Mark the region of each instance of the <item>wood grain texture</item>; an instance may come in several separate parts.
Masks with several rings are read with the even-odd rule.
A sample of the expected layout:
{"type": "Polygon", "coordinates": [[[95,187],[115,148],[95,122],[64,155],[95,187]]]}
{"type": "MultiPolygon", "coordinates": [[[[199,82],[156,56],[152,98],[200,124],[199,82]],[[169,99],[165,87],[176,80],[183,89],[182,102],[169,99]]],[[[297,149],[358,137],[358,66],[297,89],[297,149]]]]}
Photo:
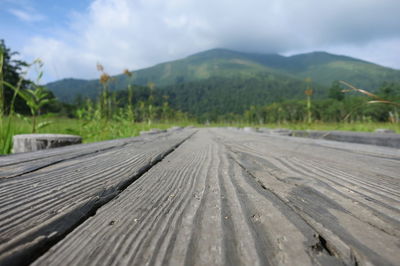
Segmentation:
{"type": "Polygon", "coordinates": [[[382,133],[374,132],[376,133],[364,132],[360,132],[338,131],[326,131],[304,130],[294,130],[291,132],[291,136],[312,138],[321,139],[319,138],[330,140],[346,142],[353,143],[357,143],[373,145],[390,147],[400,149],[400,134],[390,133],[382,133]]]}
{"type": "Polygon", "coordinates": [[[53,245],[34,261],[33,265],[398,265],[400,258],[400,150],[368,145],[278,136],[224,129],[200,129],[175,150],[171,149],[192,133],[187,131],[170,132],[142,142],[127,143],[118,148],[114,148],[49,165],[30,173],[0,180],[0,253],[1,263],[23,263],[30,248],[53,245]],[[95,213],[91,211],[98,200],[102,206],[95,213]]]}
{"type": "Polygon", "coordinates": [[[387,265],[397,265],[400,260],[399,246],[400,228],[400,157],[397,149],[380,148],[378,152],[387,156],[378,156],[370,146],[349,144],[345,147],[337,148],[336,143],[312,140],[292,139],[285,137],[264,137],[257,134],[245,134],[237,132],[218,131],[220,138],[233,153],[236,161],[252,175],[263,188],[273,193],[294,210],[324,238],[328,247],[334,255],[341,258],[347,263],[356,262],[360,264],[387,265]]]}
{"type": "Polygon", "coordinates": [[[22,134],[14,135],[12,139],[13,146],[12,153],[31,152],[40,150],[73,145],[82,143],[82,137],[77,135],[55,134],[40,134],[34,133],[36,134],[22,134]]]}
{"type": "Polygon", "coordinates": [[[316,231],[300,216],[270,191],[265,190],[232,159],[224,146],[220,143],[215,141],[213,135],[206,129],[196,134],[130,186],[115,199],[99,209],[95,216],[85,222],[35,262],[34,265],[66,264],[71,265],[342,265],[343,260],[329,254],[316,231]]]}
{"type": "MultiPolygon", "coordinates": [[[[84,219],[91,215],[100,206],[118,194],[120,190],[132,182],[144,172],[170,152],[192,134],[193,129],[146,139],[136,142],[129,141],[118,148],[107,149],[100,152],[65,160],[34,171],[11,178],[0,178],[0,265],[25,263],[33,258],[43,248],[57,240],[84,219]]],[[[43,159],[41,152],[38,157],[43,159]]]]}
{"type": "MultiPolygon", "coordinates": [[[[47,166],[67,160],[86,156],[90,156],[93,154],[106,151],[112,149],[117,149],[127,144],[139,142],[147,142],[158,137],[154,135],[152,136],[145,136],[105,141],[101,142],[69,146],[52,149],[33,152],[16,154],[7,156],[0,156],[0,178],[8,178],[17,176],[43,168],[47,166]]],[[[170,133],[166,134],[160,134],[163,135],[170,135],[170,133]]]]}

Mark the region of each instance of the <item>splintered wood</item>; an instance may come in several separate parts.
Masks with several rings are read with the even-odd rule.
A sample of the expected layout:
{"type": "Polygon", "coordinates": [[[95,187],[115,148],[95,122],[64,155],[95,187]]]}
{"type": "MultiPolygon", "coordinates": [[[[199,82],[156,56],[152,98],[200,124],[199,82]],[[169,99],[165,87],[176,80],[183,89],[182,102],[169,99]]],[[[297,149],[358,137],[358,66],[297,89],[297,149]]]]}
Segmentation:
{"type": "Polygon", "coordinates": [[[281,265],[400,265],[400,153],[398,149],[346,143],[279,136],[228,129],[180,129],[134,138],[65,148],[0,158],[0,265],[7,265],[281,265]]]}

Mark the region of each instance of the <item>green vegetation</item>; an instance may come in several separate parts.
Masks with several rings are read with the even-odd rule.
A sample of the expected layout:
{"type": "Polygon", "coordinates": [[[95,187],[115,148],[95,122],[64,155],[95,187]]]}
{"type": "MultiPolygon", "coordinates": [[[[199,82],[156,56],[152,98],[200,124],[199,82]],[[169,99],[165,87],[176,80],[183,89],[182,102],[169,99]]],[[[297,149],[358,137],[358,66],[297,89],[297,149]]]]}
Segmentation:
{"type": "Polygon", "coordinates": [[[52,95],[44,87],[39,85],[43,72],[41,69],[44,64],[39,60],[35,60],[31,66],[37,66],[39,71],[38,76],[35,82],[29,82],[30,86],[26,89],[21,89],[20,85],[24,79],[22,77],[16,87],[4,81],[2,82],[8,87],[14,90],[14,96],[11,102],[10,107],[10,111],[9,115],[11,118],[14,114],[13,110],[14,108],[14,100],[17,95],[21,97],[29,107],[32,117],[32,133],[35,133],[37,128],[37,117],[40,113],[41,108],[45,105],[50,103],[52,99],[52,95]]]}
{"type": "Polygon", "coordinates": [[[307,109],[308,104],[306,100],[286,100],[262,106],[253,106],[244,112],[244,116],[245,120],[250,123],[299,123],[310,122],[310,115],[315,122],[321,123],[323,122],[338,123],[361,123],[386,122],[399,123],[400,83],[386,83],[379,87],[375,96],[380,100],[373,99],[372,102],[370,97],[353,93],[344,93],[342,88],[336,81],[329,90],[329,98],[313,99],[313,103],[311,108],[311,114],[308,114],[307,109]]]}
{"type": "Polygon", "coordinates": [[[33,132],[44,133],[44,132],[77,134],[83,137],[85,142],[96,141],[124,137],[130,137],[138,135],[140,131],[156,128],[164,129],[176,125],[186,126],[190,121],[185,113],[171,109],[166,101],[156,105],[154,94],[154,84],[150,83],[148,87],[141,87],[138,91],[143,93],[138,98],[133,94],[134,86],[129,86],[127,92],[130,100],[122,93],[118,94],[109,91],[109,85],[112,80],[101,65],[97,66],[100,72],[99,97],[95,100],[82,98],[73,105],[68,105],[58,102],[46,88],[40,85],[40,80],[43,74],[41,70],[42,65],[40,60],[36,60],[31,64],[23,63],[24,69],[17,67],[10,59],[12,54],[2,41],[0,52],[0,74],[1,96],[0,137],[0,154],[6,154],[11,151],[12,143],[12,136],[16,134],[33,132]],[[29,68],[36,68],[38,76],[35,81],[25,79],[25,75],[29,68]],[[16,112],[14,107],[19,107],[16,101],[17,97],[21,100],[21,104],[29,109],[30,113],[23,110],[16,112]],[[4,101],[5,92],[12,92],[11,101],[4,101]],[[64,118],[65,114],[72,118],[64,118]],[[135,106],[133,103],[135,98],[135,106]]]}
{"type": "MultiPolygon", "coordinates": [[[[399,123],[400,83],[394,81],[398,80],[400,71],[391,70],[351,58],[319,53],[315,53],[290,57],[239,53],[227,50],[217,49],[194,55],[184,59],[135,72],[124,70],[123,74],[113,77],[106,73],[103,66],[97,65],[101,78],[92,81],[66,80],[49,84],[54,93],[64,95],[62,99],[70,101],[68,104],[58,101],[45,86],[40,85],[40,80],[43,74],[40,61],[35,61],[33,64],[12,60],[13,53],[1,42],[0,51],[0,154],[10,153],[12,135],[31,132],[76,134],[83,137],[84,142],[88,142],[135,136],[144,131],[154,128],[164,129],[174,126],[225,126],[242,127],[247,126],[275,128],[280,127],[295,129],[340,130],[372,131],[378,128],[388,128],[400,133],[399,123]],[[373,93],[359,89],[345,83],[333,82],[328,85],[321,82],[322,68],[331,69],[332,65],[347,70],[345,74],[339,70],[338,76],[357,72],[358,78],[363,79],[362,73],[367,73],[377,83],[381,74],[389,81],[374,87],[373,93]],[[28,69],[38,67],[38,75],[35,81],[25,79],[28,69]],[[321,76],[315,78],[312,73],[320,73],[321,76]],[[301,76],[309,73],[306,79],[301,76]],[[78,95],[78,91],[86,93],[78,95]],[[357,68],[361,64],[364,68],[357,68]],[[315,68],[315,72],[308,71],[315,68]],[[311,89],[311,77],[313,82],[311,89]]],[[[332,80],[330,75],[326,80],[332,80]]]]}
{"type": "Polygon", "coordinates": [[[269,128],[273,129],[280,128],[284,128],[294,130],[318,130],[329,131],[333,130],[344,131],[371,132],[373,132],[377,129],[383,128],[392,130],[400,134],[400,124],[389,123],[369,122],[359,122],[347,123],[339,122],[341,123],[329,122],[314,122],[310,124],[302,122],[302,123],[289,122],[275,123],[269,123],[263,124],[243,122],[239,123],[211,123],[208,127],[233,127],[242,128],[246,127],[265,128],[269,128]]]}
{"type": "MultiPolygon", "coordinates": [[[[10,151],[12,144],[11,139],[14,133],[14,128],[12,120],[14,113],[14,104],[20,99],[18,98],[21,88],[26,85],[26,81],[19,72],[23,66],[27,66],[27,64],[20,61],[11,60],[11,57],[16,54],[11,52],[5,45],[3,39],[0,42],[0,127],[1,131],[0,138],[0,154],[8,153],[10,151]]],[[[26,106],[25,102],[21,105],[26,106]]]]}
{"type": "MultiPolygon", "coordinates": [[[[251,78],[245,78],[240,76],[229,79],[219,78],[212,78],[202,81],[184,83],[160,89],[161,93],[168,95],[170,104],[174,108],[188,113],[199,119],[199,121],[219,121],[225,119],[226,116],[232,116],[242,115],[244,111],[252,106],[261,106],[281,101],[290,97],[292,99],[303,99],[306,86],[305,81],[286,79],[278,75],[265,75],[259,74],[251,78]]],[[[315,87],[315,97],[323,97],[324,93],[321,87],[315,87]]]]}
{"type": "MultiPolygon", "coordinates": [[[[207,82],[207,80],[220,80],[222,86],[227,80],[238,78],[245,80],[257,79],[262,76],[274,79],[286,80],[291,83],[300,82],[309,77],[313,80],[314,86],[327,89],[335,81],[344,80],[358,87],[371,91],[380,86],[384,82],[400,82],[400,71],[381,66],[349,57],[330,54],[323,52],[317,52],[286,57],[275,54],[255,54],[232,51],[224,49],[214,49],[187,57],[183,59],[161,64],[134,72],[135,84],[145,86],[150,82],[154,82],[159,89],[169,86],[178,86],[182,84],[207,82]]],[[[72,102],[78,94],[95,99],[98,92],[98,80],[87,80],[65,79],[47,84],[48,88],[61,100],[65,102],[72,102]]],[[[126,90],[130,78],[122,74],[114,76],[109,88],[111,91],[126,90]]],[[[282,92],[283,98],[291,98],[291,92],[286,93],[282,92]]]]}
{"type": "MultiPolygon", "coordinates": [[[[139,135],[141,131],[147,131],[154,128],[161,129],[167,129],[173,126],[186,126],[193,125],[190,121],[180,121],[174,122],[174,121],[155,123],[150,125],[146,122],[135,123],[135,124],[130,123],[126,120],[114,120],[106,122],[105,120],[98,121],[95,123],[91,123],[75,118],[60,117],[53,114],[48,114],[38,118],[38,124],[51,121],[50,125],[38,129],[36,133],[48,133],[50,132],[56,134],[74,134],[82,136],[84,143],[87,143],[120,138],[130,137],[139,135]]],[[[14,134],[23,134],[30,132],[31,126],[30,118],[26,119],[22,117],[13,117],[13,121],[12,125],[14,134]]]]}

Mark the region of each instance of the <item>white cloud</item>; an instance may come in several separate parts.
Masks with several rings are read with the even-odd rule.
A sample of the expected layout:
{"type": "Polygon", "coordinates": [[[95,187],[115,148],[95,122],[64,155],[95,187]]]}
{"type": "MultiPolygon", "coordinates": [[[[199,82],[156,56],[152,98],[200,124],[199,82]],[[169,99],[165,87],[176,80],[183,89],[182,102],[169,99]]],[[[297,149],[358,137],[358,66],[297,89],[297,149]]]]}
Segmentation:
{"type": "Polygon", "coordinates": [[[385,39],[373,41],[366,44],[357,46],[355,45],[343,45],[335,47],[328,47],[324,49],[333,53],[342,54],[349,54],[354,57],[358,58],[362,58],[367,61],[374,62],[379,62],[379,64],[385,66],[400,69],[399,57],[400,53],[400,38],[385,39]]]}
{"type": "Polygon", "coordinates": [[[95,66],[97,62],[101,62],[111,74],[121,73],[124,68],[138,69],[161,62],[176,59],[203,50],[216,47],[222,47],[239,50],[272,53],[286,53],[291,51],[327,48],[363,58],[380,59],[388,65],[400,68],[399,53],[391,56],[390,52],[397,52],[396,45],[400,46],[400,20],[398,15],[400,11],[400,0],[340,0],[330,1],[308,0],[297,1],[287,0],[249,0],[245,1],[233,0],[135,0],[94,0],[86,12],[74,15],[69,29],[60,30],[56,35],[61,37],[36,37],[27,43],[23,52],[33,57],[41,57],[46,62],[50,79],[66,77],[95,78],[97,74],[95,66]],[[375,52],[375,57],[370,56],[375,46],[379,48],[392,48],[375,52]],[[394,60],[387,60],[392,56],[394,60]]]}
{"type": "Polygon", "coordinates": [[[15,9],[9,9],[8,11],[19,19],[25,22],[35,22],[44,20],[45,18],[44,16],[36,12],[28,11],[29,10],[15,9]]]}
{"type": "Polygon", "coordinates": [[[46,38],[36,37],[30,40],[29,46],[27,46],[23,49],[22,54],[28,54],[32,56],[28,59],[31,61],[34,59],[39,58],[45,63],[45,74],[44,79],[49,80],[59,79],[67,77],[88,77],[94,74],[91,68],[96,69],[92,62],[96,62],[97,57],[89,51],[78,51],[79,47],[70,46],[64,42],[53,38],[46,38]]]}

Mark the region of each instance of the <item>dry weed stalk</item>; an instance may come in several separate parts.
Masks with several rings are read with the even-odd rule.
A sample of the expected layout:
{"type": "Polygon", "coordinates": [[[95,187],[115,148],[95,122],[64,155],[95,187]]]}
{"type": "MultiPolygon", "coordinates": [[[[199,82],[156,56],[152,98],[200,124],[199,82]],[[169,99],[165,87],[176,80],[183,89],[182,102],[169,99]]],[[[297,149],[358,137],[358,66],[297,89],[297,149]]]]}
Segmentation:
{"type": "Polygon", "coordinates": [[[351,89],[343,90],[341,91],[344,92],[348,92],[355,91],[364,94],[376,100],[371,100],[366,103],[370,104],[379,103],[390,104],[398,106],[400,106],[400,103],[392,102],[394,101],[385,100],[374,94],[365,90],[356,88],[356,87],[344,81],[340,81],[340,83],[350,88],[351,89]]]}
{"type": "Polygon", "coordinates": [[[133,93],[132,79],[133,73],[131,72],[127,69],[126,68],[123,72],[123,74],[127,76],[129,81],[128,82],[128,115],[129,119],[133,124],[135,121],[135,115],[133,105],[133,93]]]}
{"type": "Polygon", "coordinates": [[[100,82],[102,85],[102,90],[100,94],[99,104],[99,108],[100,112],[102,118],[106,118],[107,121],[111,116],[111,101],[109,93],[108,84],[111,79],[111,76],[107,74],[104,70],[104,66],[99,63],[97,63],[96,68],[97,66],[97,70],[101,73],[100,78],[100,82]]]}
{"type": "MultiPolygon", "coordinates": [[[[369,100],[367,103],[368,104],[372,104],[379,103],[388,104],[396,106],[400,106],[400,103],[395,102],[383,99],[378,96],[377,95],[362,89],[357,88],[354,86],[344,81],[338,81],[342,84],[350,88],[351,89],[343,90],[341,91],[344,92],[348,92],[355,91],[363,94],[369,97],[373,98],[373,100],[369,100]]],[[[392,118],[394,117],[392,113],[390,111],[389,113],[390,119],[392,123],[396,123],[397,121],[397,119],[392,118]]],[[[350,116],[352,112],[348,113],[344,119],[345,120],[347,120],[350,116]]]]}

